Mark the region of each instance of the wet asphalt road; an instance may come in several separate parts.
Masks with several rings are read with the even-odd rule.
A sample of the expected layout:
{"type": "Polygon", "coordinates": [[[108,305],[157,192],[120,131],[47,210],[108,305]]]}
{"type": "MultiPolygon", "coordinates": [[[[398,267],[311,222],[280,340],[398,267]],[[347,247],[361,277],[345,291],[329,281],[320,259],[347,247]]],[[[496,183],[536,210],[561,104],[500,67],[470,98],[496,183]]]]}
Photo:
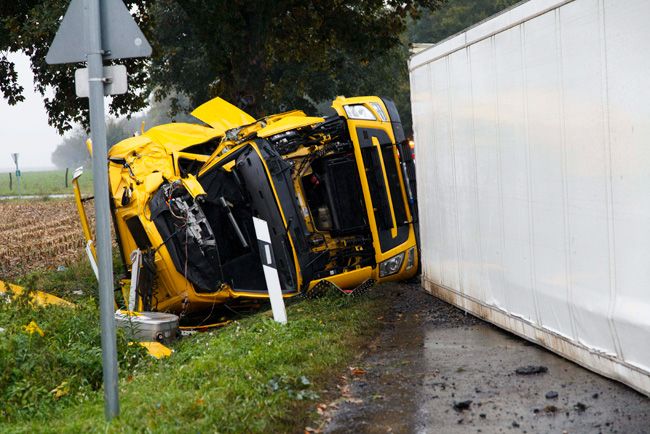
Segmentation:
{"type": "Polygon", "coordinates": [[[650,433],[650,399],[621,384],[595,374],[546,350],[479,320],[427,294],[417,285],[400,284],[377,287],[394,303],[390,311],[383,319],[384,328],[359,364],[359,369],[350,372],[343,397],[336,402],[326,414],[329,420],[324,430],[330,433],[358,432],[367,433],[502,433],[506,432],[537,433],[650,433]],[[516,369],[530,365],[547,367],[547,372],[529,375],[517,375],[516,369]]]}

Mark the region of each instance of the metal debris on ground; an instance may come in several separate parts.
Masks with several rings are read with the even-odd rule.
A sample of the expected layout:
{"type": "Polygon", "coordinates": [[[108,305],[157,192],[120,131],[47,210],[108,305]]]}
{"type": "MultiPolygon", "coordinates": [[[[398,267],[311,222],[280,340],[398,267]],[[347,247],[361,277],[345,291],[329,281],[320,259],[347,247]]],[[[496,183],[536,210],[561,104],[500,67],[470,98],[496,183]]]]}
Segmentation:
{"type": "MultiPolygon", "coordinates": [[[[170,357],[173,352],[173,350],[159,342],[137,342],[138,345],[146,349],[149,354],[156,359],[160,359],[170,357]]],[[[136,342],[130,342],[129,345],[135,344],[136,342]]]]}
{"type": "Polygon", "coordinates": [[[471,400],[464,400],[466,401],[454,402],[453,407],[457,412],[461,412],[469,409],[473,401],[471,400]]]}
{"type": "Polygon", "coordinates": [[[545,396],[546,399],[554,399],[558,398],[558,392],[554,391],[550,391],[546,393],[545,396]]]}
{"type": "MultiPolygon", "coordinates": [[[[41,291],[29,291],[28,294],[31,299],[31,305],[43,306],[54,305],[66,307],[74,307],[74,304],[48,293],[41,291]]],[[[25,288],[17,285],[4,282],[0,280],[0,295],[4,295],[13,298],[20,296],[27,291],[25,288]]]]}
{"type": "Polygon", "coordinates": [[[574,405],[574,409],[580,413],[580,412],[584,412],[587,408],[588,407],[584,404],[580,402],[578,402],[574,405]]]}
{"type": "Polygon", "coordinates": [[[540,365],[539,366],[533,365],[527,365],[529,366],[520,367],[515,370],[516,374],[519,375],[533,375],[546,373],[548,372],[548,368],[544,366],[540,365]]]}

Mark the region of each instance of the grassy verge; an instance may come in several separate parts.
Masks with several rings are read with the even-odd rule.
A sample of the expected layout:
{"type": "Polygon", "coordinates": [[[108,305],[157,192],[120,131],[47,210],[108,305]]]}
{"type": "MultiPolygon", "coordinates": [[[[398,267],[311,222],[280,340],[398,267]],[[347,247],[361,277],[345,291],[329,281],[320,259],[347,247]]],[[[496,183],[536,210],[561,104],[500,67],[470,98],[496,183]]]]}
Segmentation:
{"type": "MultiPolygon", "coordinates": [[[[222,329],[185,338],[175,345],[175,353],[171,358],[159,361],[129,351],[123,344],[120,348],[120,382],[121,416],[110,424],[104,422],[101,390],[83,384],[57,399],[56,389],[65,379],[59,378],[46,385],[48,371],[59,371],[58,361],[45,363],[38,376],[26,380],[24,390],[40,388],[48,394],[25,394],[19,403],[43,401],[35,409],[21,410],[0,419],[0,432],[128,432],[141,431],[164,432],[298,432],[315,417],[314,404],[327,396],[338,375],[353,360],[361,345],[373,336],[378,326],[376,319],[386,307],[379,288],[368,295],[357,299],[349,299],[334,295],[317,300],[294,302],[288,308],[289,324],[283,326],[273,322],[269,312],[263,312],[237,321],[222,329]]],[[[68,316],[66,328],[50,328],[49,323],[43,321],[45,336],[34,337],[15,325],[13,332],[0,333],[0,345],[11,336],[20,335],[24,342],[40,338],[41,344],[26,343],[28,353],[35,354],[54,340],[69,342],[61,348],[61,352],[81,346],[71,365],[89,363],[100,373],[99,342],[93,338],[94,345],[79,344],[79,337],[75,333],[96,333],[96,310],[93,299],[89,299],[90,308],[84,308],[68,316]],[[81,314],[89,309],[88,318],[81,314]],[[88,351],[88,360],[81,356],[88,351]]],[[[14,358],[16,353],[2,351],[3,357],[14,358]]],[[[44,312],[38,312],[33,315],[38,318],[44,312]]]]}
{"type": "MultiPolygon", "coordinates": [[[[97,326],[98,310],[94,298],[86,297],[74,310],[62,307],[36,308],[30,305],[27,294],[10,302],[0,301],[0,399],[0,431],[5,431],[2,427],[3,421],[16,421],[47,416],[58,407],[80,402],[94,395],[101,386],[102,376],[100,333],[97,326]]],[[[120,365],[125,369],[131,369],[145,356],[139,347],[128,346],[128,341],[121,332],[117,341],[120,353],[120,365]]]]}
{"type": "MultiPolygon", "coordinates": [[[[59,270],[42,270],[31,272],[12,282],[31,290],[40,290],[63,298],[74,303],[78,302],[83,303],[89,296],[97,301],[97,293],[98,283],[87,258],[84,254],[79,254],[77,260],[64,267],[59,270]]],[[[116,281],[123,271],[118,255],[114,255],[114,272],[116,281]]]]}
{"type": "MultiPolygon", "coordinates": [[[[20,178],[21,184],[21,194],[28,195],[72,194],[72,177],[74,170],[70,169],[68,176],[68,188],[65,184],[65,170],[39,171],[23,171],[20,178]]],[[[10,184],[10,176],[9,172],[0,173],[0,196],[14,195],[18,195],[17,185],[17,181],[14,173],[11,174],[12,180],[10,184]]],[[[91,194],[92,190],[92,170],[86,170],[84,174],[80,179],[81,190],[85,194],[91,194]]]]}

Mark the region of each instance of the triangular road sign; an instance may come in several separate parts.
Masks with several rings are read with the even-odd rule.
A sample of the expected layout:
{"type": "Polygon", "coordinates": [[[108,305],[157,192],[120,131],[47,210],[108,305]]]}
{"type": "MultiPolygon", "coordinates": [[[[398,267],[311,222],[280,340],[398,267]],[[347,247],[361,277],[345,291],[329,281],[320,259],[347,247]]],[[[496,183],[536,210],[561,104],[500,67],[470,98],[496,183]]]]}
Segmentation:
{"type": "MultiPolygon", "coordinates": [[[[122,0],[101,0],[102,47],[105,52],[104,59],[113,59],[151,56],[152,48],[137,25],[122,0]]],[[[88,23],[86,0],[72,0],[46,57],[46,63],[51,64],[57,64],[85,62],[88,51],[86,36],[88,23]]]]}

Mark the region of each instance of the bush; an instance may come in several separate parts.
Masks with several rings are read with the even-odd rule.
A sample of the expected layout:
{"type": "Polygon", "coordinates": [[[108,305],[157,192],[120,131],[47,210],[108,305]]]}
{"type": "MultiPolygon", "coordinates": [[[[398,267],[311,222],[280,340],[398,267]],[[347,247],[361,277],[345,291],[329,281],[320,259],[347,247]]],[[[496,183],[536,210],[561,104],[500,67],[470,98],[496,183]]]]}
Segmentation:
{"type": "MultiPolygon", "coordinates": [[[[30,417],[48,414],[54,406],[60,407],[86,400],[102,386],[102,358],[98,307],[94,298],[87,298],[75,308],[55,307],[38,308],[30,305],[28,295],[24,295],[10,302],[5,299],[0,299],[0,350],[0,422],[8,422],[30,417]]],[[[121,369],[133,369],[146,353],[140,346],[129,346],[124,334],[118,331],[118,358],[121,369]]]]}

